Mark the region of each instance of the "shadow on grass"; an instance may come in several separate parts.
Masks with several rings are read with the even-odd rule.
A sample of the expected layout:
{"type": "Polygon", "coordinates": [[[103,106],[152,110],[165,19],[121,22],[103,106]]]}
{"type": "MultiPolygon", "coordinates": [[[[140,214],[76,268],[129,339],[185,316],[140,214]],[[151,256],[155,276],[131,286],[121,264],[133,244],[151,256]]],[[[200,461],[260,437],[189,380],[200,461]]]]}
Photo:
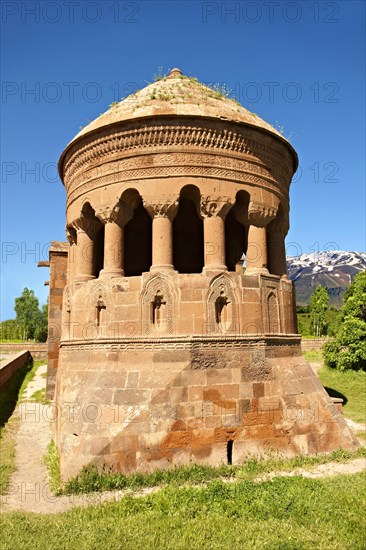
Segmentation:
{"type": "Polygon", "coordinates": [[[348,401],[347,397],[343,394],[332,388],[331,388],[324,386],[324,388],[330,397],[339,398],[341,398],[343,401],[343,406],[346,405],[346,404],[348,401]]]}
{"type": "Polygon", "coordinates": [[[33,364],[33,360],[31,358],[24,366],[18,369],[6,386],[1,390],[0,395],[0,429],[3,428],[11,416],[15,408],[17,403],[20,390],[23,382],[27,374],[32,368],[33,364]]]}

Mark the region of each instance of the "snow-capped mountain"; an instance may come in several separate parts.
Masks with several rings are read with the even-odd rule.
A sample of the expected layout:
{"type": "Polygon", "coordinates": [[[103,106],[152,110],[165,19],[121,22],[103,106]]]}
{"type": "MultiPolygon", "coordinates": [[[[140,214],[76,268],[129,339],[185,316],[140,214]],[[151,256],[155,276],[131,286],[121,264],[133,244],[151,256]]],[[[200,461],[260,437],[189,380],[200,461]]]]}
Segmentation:
{"type": "Polygon", "coordinates": [[[297,304],[302,305],[308,304],[311,296],[316,286],[320,284],[327,287],[330,300],[329,307],[341,307],[343,304],[343,295],[353,280],[354,276],[360,272],[366,270],[366,253],[362,252],[328,251],[330,252],[318,252],[307,254],[287,258],[288,277],[294,281],[296,289],[296,298],[297,304]]]}

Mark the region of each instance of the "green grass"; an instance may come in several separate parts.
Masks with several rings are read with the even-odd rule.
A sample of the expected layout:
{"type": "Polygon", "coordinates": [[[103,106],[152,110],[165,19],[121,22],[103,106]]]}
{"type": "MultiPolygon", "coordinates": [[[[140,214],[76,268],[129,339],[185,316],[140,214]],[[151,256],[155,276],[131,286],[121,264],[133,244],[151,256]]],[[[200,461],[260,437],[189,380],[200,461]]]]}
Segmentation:
{"type": "Polygon", "coordinates": [[[0,428],[0,495],[4,495],[6,492],[8,487],[11,474],[15,471],[15,439],[19,424],[19,420],[14,418],[13,418],[8,421],[5,428],[0,428]]]}
{"type": "Polygon", "coordinates": [[[323,356],[321,351],[313,350],[309,350],[311,351],[304,352],[303,355],[307,361],[321,362],[323,361],[323,356]]]}
{"type": "MultiPolygon", "coordinates": [[[[366,423],[366,372],[362,371],[339,371],[323,365],[317,373],[324,387],[326,387],[329,394],[333,397],[341,397],[344,399],[343,410],[343,414],[347,417],[357,422],[366,423]]],[[[311,351],[302,354],[307,361],[321,362],[323,364],[323,360],[322,351],[311,351]]]]}
{"type": "Polygon", "coordinates": [[[48,446],[46,456],[45,454],[43,458],[48,470],[49,478],[49,484],[52,492],[56,495],[62,494],[62,486],[60,470],[59,459],[57,449],[55,444],[52,439],[48,446]]]}
{"type": "Polygon", "coordinates": [[[178,467],[168,470],[158,470],[151,473],[136,473],[127,476],[121,473],[114,473],[103,470],[99,470],[93,466],[86,467],[75,477],[61,487],[58,463],[57,452],[53,444],[49,447],[46,462],[48,466],[52,488],[59,494],[67,495],[126,489],[137,490],[142,488],[166,485],[175,486],[188,485],[196,485],[220,479],[243,480],[250,481],[263,474],[276,471],[290,471],[299,467],[307,469],[317,465],[332,462],[346,462],[355,458],[366,457],[366,448],[361,448],[354,452],[345,451],[341,449],[326,455],[310,456],[300,456],[290,459],[282,459],[277,457],[262,459],[251,459],[239,466],[233,466],[223,465],[219,467],[213,467],[194,464],[182,467],[178,467]]]}
{"type": "Polygon", "coordinates": [[[43,404],[46,405],[51,403],[51,401],[46,398],[46,388],[41,388],[43,389],[38,390],[31,395],[30,401],[43,404]]]}
{"type": "Polygon", "coordinates": [[[343,412],[345,416],[357,422],[366,423],[366,372],[362,371],[340,371],[324,366],[318,371],[318,375],[323,385],[330,390],[328,393],[333,396],[343,396],[346,400],[343,406],[343,412]]]}
{"type": "Polygon", "coordinates": [[[221,549],[226,550],[259,549],[282,550],[323,550],[365,549],[366,514],[361,513],[365,506],[364,486],[366,479],[364,473],[319,480],[299,478],[279,478],[262,483],[243,481],[233,484],[227,484],[216,480],[201,488],[186,487],[182,488],[168,487],[156,493],[140,498],[127,497],[116,503],[107,503],[82,509],[77,508],[60,515],[41,515],[20,513],[2,514],[0,519],[1,537],[1,547],[10,550],[22,548],[83,549],[102,548],[106,550],[118,548],[135,549],[221,549]]]}
{"type": "Polygon", "coordinates": [[[25,377],[19,392],[19,401],[23,398],[27,385],[33,380],[39,367],[46,364],[46,361],[42,360],[40,361],[34,361],[31,370],[28,371],[25,377]]]}

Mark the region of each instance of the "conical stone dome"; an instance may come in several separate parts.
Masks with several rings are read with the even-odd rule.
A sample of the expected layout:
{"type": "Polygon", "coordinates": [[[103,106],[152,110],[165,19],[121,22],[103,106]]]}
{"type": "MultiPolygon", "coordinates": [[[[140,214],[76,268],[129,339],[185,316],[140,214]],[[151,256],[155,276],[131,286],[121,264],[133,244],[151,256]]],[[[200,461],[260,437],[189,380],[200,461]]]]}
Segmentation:
{"type": "Polygon", "coordinates": [[[264,130],[273,134],[289,145],[296,164],[297,160],[296,154],[292,147],[282,135],[272,126],[257,115],[243,107],[237,100],[228,97],[226,90],[216,86],[211,88],[199,82],[197,78],[184,76],[178,68],[173,68],[168,75],[155,82],[128,96],[121,101],[113,103],[108,110],[82,129],[70,143],[68,147],[80,138],[102,128],[122,122],[153,117],[177,116],[184,117],[197,117],[219,119],[225,121],[243,124],[264,130]]]}

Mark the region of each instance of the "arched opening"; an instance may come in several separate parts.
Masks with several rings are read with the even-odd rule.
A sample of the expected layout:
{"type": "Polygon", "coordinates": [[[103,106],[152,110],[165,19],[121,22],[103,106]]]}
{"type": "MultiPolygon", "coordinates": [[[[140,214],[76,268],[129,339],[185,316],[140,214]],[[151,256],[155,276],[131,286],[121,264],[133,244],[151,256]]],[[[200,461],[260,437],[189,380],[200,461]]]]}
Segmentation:
{"type": "Polygon", "coordinates": [[[94,244],[94,272],[96,277],[98,278],[100,273],[104,266],[104,243],[105,227],[106,226],[102,225],[95,235],[94,244]]]}
{"type": "Polygon", "coordinates": [[[228,271],[236,271],[236,267],[240,260],[243,254],[246,254],[248,238],[248,208],[250,197],[248,193],[244,191],[239,191],[236,196],[236,200],[233,206],[230,210],[225,219],[225,254],[228,271]]]}
{"type": "Polygon", "coordinates": [[[151,321],[154,328],[158,333],[164,333],[167,331],[168,323],[167,314],[168,310],[167,306],[167,302],[161,290],[158,290],[155,295],[153,300],[151,303],[151,321]]]}
{"type": "Polygon", "coordinates": [[[230,328],[232,324],[233,318],[232,311],[233,303],[229,300],[224,288],[222,288],[219,295],[215,301],[215,319],[217,326],[222,333],[226,333],[230,328]]]}
{"type": "Polygon", "coordinates": [[[237,333],[239,328],[238,325],[237,299],[234,290],[231,278],[226,275],[221,275],[214,278],[210,285],[206,301],[207,305],[207,310],[206,317],[208,330],[213,333],[237,333]]]}
{"type": "Polygon", "coordinates": [[[230,440],[228,441],[227,442],[227,461],[229,465],[232,465],[233,447],[234,440],[230,440]]]}
{"type": "Polygon", "coordinates": [[[84,221],[84,229],[86,234],[88,234],[92,241],[91,247],[86,249],[83,253],[87,256],[90,256],[90,260],[92,263],[93,276],[98,278],[104,262],[104,226],[100,220],[96,217],[95,212],[89,202],[85,202],[82,207],[81,214],[84,221]]]}
{"type": "Polygon", "coordinates": [[[279,314],[278,307],[278,303],[276,295],[272,291],[268,297],[268,303],[267,301],[268,306],[267,310],[268,314],[268,326],[270,334],[278,334],[280,331],[279,314]]]}
{"type": "Polygon", "coordinates": [[[139,196],[139,202],[134,209],[133,218],[125,225],[124,242],[124,270],[126,276],[139,276],[144,272],[149,271],[152,264],[152,221],[150,216],[143,206],[141,198],[139,196]]]}
{"type": "Polygon", "coordinates": [[[276,217],[266,226],[267,250],[267,257],[268,269],[271,274],[281,276],[287,273],[286,260],[285,237],[288,231],[288,220],[285,214],[285,211],[282,203],[280,203],[278,209],[276,217]]]}
{"type": "Polygon", "coordinates": [[[173,261],[175,269],[180,273],[201,273],[204,266],[204,247],[203,222],[198,214],[199,208],[200,194],[198,188],[189,184],[181,190],[178,211],[173,223],[173,261]]]}
{"type": "Polygon", "coordinates": [[[96,323],[97,327],[98,327],[104,324],[105,318],[104,320],[106,307],[102,295],[100,294],[97,301],[96,310],[96,323]]]}

